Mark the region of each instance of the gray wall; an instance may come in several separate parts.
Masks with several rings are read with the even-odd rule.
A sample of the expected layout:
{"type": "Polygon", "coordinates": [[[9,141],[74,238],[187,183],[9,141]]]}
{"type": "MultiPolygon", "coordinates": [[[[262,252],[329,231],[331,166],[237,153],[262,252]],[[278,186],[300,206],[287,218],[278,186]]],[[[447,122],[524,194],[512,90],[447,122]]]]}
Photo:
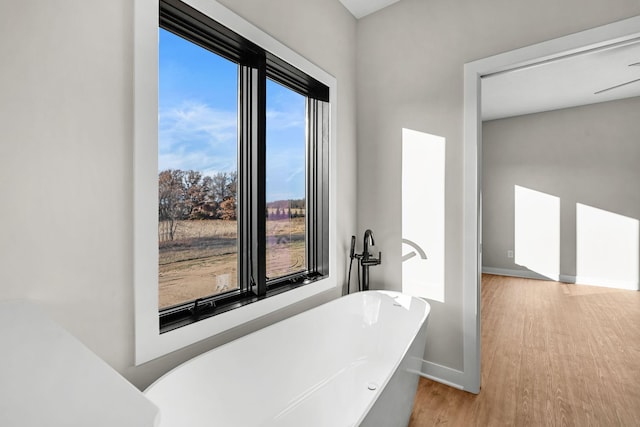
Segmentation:
{"type": "MultiPolygon", "coordinates": [[[[0,2],[0,51],[3,61],[0,71],[0,195],[2,202],[0,237],[0,299],[28,298],[40,301],[55,318],[105,360],[141,388],[163,372],[199,352],[302,308],[322,302],[315,300],[214,340],[209,340],[137,368],[133,367],[132,195],[132,85],[132,1],[26,1],[0,2]]],[[[338,110],[338,266],[346,266],[349,236],[357,230],[359,235],[368,227],[376,232],[376,249],[384,251],[384,263],[371,270],[373,287],[399,289],[401,276],[400,171],[400,139],[402,126],[446,137],[446,303],[432,304],[427,359],[453,368],[462,369],[462,317],[461,308],[463,63],[640,14],[638,0],[544,0],[538,1],[404,0],[357,23],[336,0],[223,0],[227,6],[338,78],[338,110]]]]}
{"type": "MultiPolygon", "coordinates": [[[[133,102],[133,2],[125,0],[101,1],[62,0],[54,2],[29,0],[0,3],[0,95],[0,200],[2,224],[0,228],[0,299],[27,298],[40,302],[53,317],[114,368],[141,388],[175,365],[209,348],[337,295],[325,295],[235,330],[213,340],[208,340],[137,368],[133,367],[134,343],[132,240],[133,218],[132,192],[133,102]]],[[[356,21],[337,1],[322,0],[222,0],[225,5],[338,78],[338,195],[339,276],[344,276],[349,237],[356,229],[356,176],[355,75],[356,21]]]]}
{"type": "Polygon", "coordinates": [[[451,368],[463,369],[462,285],[463,173],[463,65],[467,62],[569,34],[640,14],[640,3],[636,0],[542,0],[538,1],[524,0],[403,0],[358,22],[357,100],[358,112],[358,223],[360,233],[366,228],[374,229],[377,249],[383,251],[383,264],[371,270],[372,286],[380,288],[400,289],[401,283],[401,156],[401,131],[403,127],[446,137],[445,264],[445,304],[433,302],[425,359],[451,368]]]}
{"type": "Polygon", "coordinates": [[[640,122],[637,115],[640,110],[640,97],[622,100],[485,122],[483,128],[483,267],[513,270],[527,270],[506,257],[507,250],[514,248],[514,185],[518,185],[560,198],[560,275],[576,276],[576,202],[640,220],[640,192],[637,187],[640,182],[640,122]]]}

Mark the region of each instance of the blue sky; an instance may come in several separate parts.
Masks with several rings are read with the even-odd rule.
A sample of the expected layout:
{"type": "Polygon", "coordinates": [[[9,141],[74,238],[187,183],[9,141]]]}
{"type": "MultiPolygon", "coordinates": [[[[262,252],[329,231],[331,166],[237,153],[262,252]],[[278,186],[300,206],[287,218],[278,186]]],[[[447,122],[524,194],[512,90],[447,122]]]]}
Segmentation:
{"type": "MultiPolygon", "coordinates": [[[[219,172],[231,172],[237,170],[237,84],[238,68],[236,64],[182,39],[160,28],[159,85],[159,171],[169,169],[197,170],[206,175],[213,175],[219,172]]],[[[267,81],[267,201],[304,198],[305,185],[305,98],[298,94],[272,81],[267,81]]]]}

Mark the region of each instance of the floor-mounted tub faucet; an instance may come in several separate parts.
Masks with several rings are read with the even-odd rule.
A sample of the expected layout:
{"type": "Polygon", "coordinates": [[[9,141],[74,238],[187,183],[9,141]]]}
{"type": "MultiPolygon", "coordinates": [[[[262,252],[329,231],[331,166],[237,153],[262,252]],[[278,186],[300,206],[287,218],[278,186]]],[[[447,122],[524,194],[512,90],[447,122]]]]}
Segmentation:
{"type": "Polygon", "coordinates": [[[350,254],[349,252],[350,260],[347,284],[347,293],[350,293],[351,269],[354,259],[357,259],[362,270],[358,270],[358,291],[363,290],[369,290],[369,267],[380,264],[381,262],[381,253],[380,251],[377,259],[372,256],[369,252],[369,246],[374,246],[373,232],[369,229],[367,229],[364,234],[363,249],[363,253],[359,254],[355,253],[356,240],[356,236],[351,236],[350,254]],[[360,279],[360,271],[362,271],[362,286],[360,279]]]}
{"type": "Polygon", "coordinates": [[[369,229],[367,229],[364,234],[363,249],[363,253],[360,259],[360,263],[362,268],[362,278],[363,290],[365,291],[369,290],[369,266],[379,265],[381,262],[381,251],[377,259],[372,256],[369,252],[369,246],[373,246],[375,245],[373,236],[373,232],[369,229]]]}

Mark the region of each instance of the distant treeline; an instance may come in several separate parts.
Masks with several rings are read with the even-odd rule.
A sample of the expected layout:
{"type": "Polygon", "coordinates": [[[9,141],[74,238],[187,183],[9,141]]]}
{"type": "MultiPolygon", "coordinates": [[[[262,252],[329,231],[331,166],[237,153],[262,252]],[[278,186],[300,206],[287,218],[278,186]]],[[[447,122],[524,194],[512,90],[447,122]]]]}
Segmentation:
{"type": "MultiPolygon", "coordinates": [[[[206,220],[210,219],[231,220],[237,220],[237,172],[221,172],[211,176],[203,176],[201,172],[192,170],[169,169],[159,172],[159,198],[158,209],[159,221],[163,223],[167,240],[173,240],[179,220],[206,220]]],[[[266,215],[267,219],[279,219],[301,217],[305,215],[305,199],[296,200],[280,200],[267,203],[266,215]]]]}
{"type": "Polygon", "coordinates": [[[159,172],[159,194],[158,213],[162,231],[162,240],[174,240],[176,229],[180,220],[212,219],[236,220],[237,172],[221,172],[213,176],[203,176],[201,172],[191,170],[187,171],[176,169],[169,169],[159,172]]]}
{"type": "Polygon", "coordinates": [[[237,172],[220,172],[213,176],[203,176],[201,172],[192,170],[184,171],[177,169],[170,169],[159,172],[159,220],[217,219],[236,220],[237,172]]]}
{"type": "Polygon", "coordinates": [[[293,199],[289,200],[280,200],[271,202],[267,202],[267,210],[266,215],[267,219],[273,220],[294,218],[303,217],[305,216],[305,212],[306,204],[305,199],[293,199]]]}
{"type": "Polygon", "coordinates": [[[306,207],[306,203],[305,199],[292,199],[288,200],[282,200],[267,202],[267,208],[272,209],[280,208],[281,209],[289,209],[304,210],[306,207]]]}

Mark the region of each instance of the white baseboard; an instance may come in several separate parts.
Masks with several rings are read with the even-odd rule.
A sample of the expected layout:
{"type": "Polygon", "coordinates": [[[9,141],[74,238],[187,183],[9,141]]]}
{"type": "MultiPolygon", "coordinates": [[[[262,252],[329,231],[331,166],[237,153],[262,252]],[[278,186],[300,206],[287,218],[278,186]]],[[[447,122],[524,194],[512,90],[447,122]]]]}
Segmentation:
{"type": "Polygon", "coordinates": [[[432,380],[461,390],[465,390],[464,383],[464,372],[457,370],[431,362],[423,360],[422,363],[422,368],[421,372],[418,372],[419,375],[432,380]]]}
{"type": "Polygon", "coordinates": [[[626,281],[606,278],[602,278],[582,276],[575,276],[561,275],[561,281],[580,285],[584,285],[631,290],[638,290],[640,289],[638,281],[626,281]]]}
{"type": "Polygon", "coordinates": [[[537,273],[530,270],[523,270],[507,269],[490,267],[486,267],[482,266],[482,273],[498,275],[504,276],[508,276],[533,279],[546,280],[556,280],[558,279],[548,277],[537,273]]]}
{"type": "Polygon", "coordinates": [[[571,284],[595,286],[631,290],[640,290],[640,283],[637,281],[627,281],[604,278],[581,276],[576,276],[560,274],[558,278],[551,278],[537,273],[530,270],[522,270],[508,269],[489,267],[482,267],[482,273],[506,276],[544,280],[553,280],[571,284]]]}

